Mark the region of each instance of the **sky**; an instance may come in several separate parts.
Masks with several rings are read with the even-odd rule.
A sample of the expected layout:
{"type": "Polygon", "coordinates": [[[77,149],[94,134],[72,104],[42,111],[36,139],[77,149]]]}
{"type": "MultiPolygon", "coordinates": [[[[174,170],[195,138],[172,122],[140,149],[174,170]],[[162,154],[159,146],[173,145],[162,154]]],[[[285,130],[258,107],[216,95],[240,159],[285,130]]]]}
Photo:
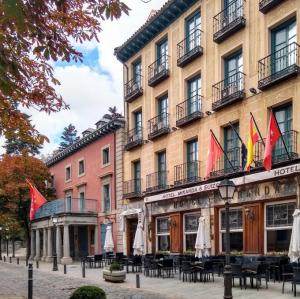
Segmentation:
{"type": "Polygon", "coordinates": [[[125,41],[141,26],[145,23],[152,9],[158,10],[167,0],[152,0],[148,3],[144,3],[140,0],[123,0],[131,9],[129,16],[124,14],[119,20],[109,21],[102,21],[102,31],[99,35],[100,43],[95,40],[84,44],[77,44],[76,47],[84,53],[84,63],[65,63],[59,62],[55,63],[54,68],[56,78],[60,81],[61,85],[57,87],[57,91],[70,106],[70,109],[49,115],[41,112],[33,111],[31,113],[33,122],[38,130],[49,138],[50,142],[45,144],[41,154],[47,155],[57,148],[60,141],[60,137],[64,127],[71,123],[74,124],[80,134],[87,128],[92,127],[107,111],[109,106],[116,106],[119,112],[123,112],[123,77],[122,65],[113,54],[115,47],[119,46],[125,41]]]}

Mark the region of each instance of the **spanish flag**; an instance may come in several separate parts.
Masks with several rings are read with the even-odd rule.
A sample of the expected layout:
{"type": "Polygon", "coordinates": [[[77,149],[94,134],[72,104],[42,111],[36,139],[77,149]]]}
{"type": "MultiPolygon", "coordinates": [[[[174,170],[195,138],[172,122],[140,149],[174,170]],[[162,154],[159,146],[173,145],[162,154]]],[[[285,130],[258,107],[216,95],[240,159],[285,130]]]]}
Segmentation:
{"type": "Polygon", "coordinates": [[[257,142],[259,138],[257,130],[254,123],[254,119],[252,115],[251,114],[249,130],[249,134],[247,146],[247,157],[246,170],[249,171],[250,171],[250,167],[252,163],[254,160],[254,146],[256,142],[257,142]]]}

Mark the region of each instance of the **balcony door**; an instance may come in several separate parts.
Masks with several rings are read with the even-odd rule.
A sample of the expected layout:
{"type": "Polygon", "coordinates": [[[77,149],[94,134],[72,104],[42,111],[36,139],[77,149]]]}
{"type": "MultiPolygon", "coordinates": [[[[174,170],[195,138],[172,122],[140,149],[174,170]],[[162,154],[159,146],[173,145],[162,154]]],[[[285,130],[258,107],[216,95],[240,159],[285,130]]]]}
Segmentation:
{"type": "Polygon", "coordinates": [[[237,135],[234,130],[235,129],[238,133],[239,131],[239,123],[234,123],[236,124],[233,124],[234,129],[230,126],[224,128],[224,150],[228,158],[224,157],[224,168],[225,172],[233,172],[232,165],[235,170],[238,170],[240,165],[240,155],[239,140],[237,135]]]}
{"type": "Polygon", "coordinates": [[[141,87],[141,77],[142,69],[141,62],[140,60],[138,61],[133,63],[132,66],[132,78],[134,82],[134,84],[133,82],[135,88],[133,89],[137,89],[141,87]]]}
{"type": "Polygon", "coordinates": [[[237,91],[241,91],[243,88],[243,78],[240,72],[243,72],[243,60],[242,51],[239,51],[231,55],[225,59],[224,64],[224,70],[225,88],[224,90],[229,92],[229,94],[232,94],[237,91]]]}
{"type": "Polygon", "coordinates": [[[199,30],[201,27],[201,18],[200,11],[198,11],[186,20],[186,50],[185,52],[187,53],[192,50],[196,47],[200,45],[200,34],[199,30]]]}
{"type": "Polygon", "coordinates": [[[297,30],[296,21],[293,17],[293,19],[288,21],[271,31],[272,68],[272,73],[276,73],[281,71],[291,65],[296,63],[297,55],[297,47],[295,43],[297,42],[297,30]]]}
{"type": "Polygon", "coordinates": [[[157,154],[157,171],[158,169],[157,180],[158,180],[157,185],[160,187],[165,187],[166,185],[166,172],[167,168],[166,163],[166,152],[164,151],[157,154]]]}
{"type": "Polygon", "coordinates": [[[198,142],[197,140],[194,140],[187,142],[186,147],[187,145],[187,178],[189,181],[194,179],[198,177],[198,142]]]}
{"type": "Polygon", "coordinates": [[[136,139],[141,139],[142,137],[142,111],[138,111],[134,113],[134,120],[135,136],[138,138],[136,139]]]}
{"type": "Polygon", "coordinates": [[[226,26],[235,20],[239,17],[243,16],[243,1],[245,0],[224,0],[224,16],[225,18],[224,23],[222,27],[224,27],[226,26]]]}
{"type": "Polygon", "coordinates": [[[158,128],[158,130],[162,128],[164,128],[168,126],[168,95],[165,95],[157,100],[158,122],[157,120],[158,128]]]}
{"type": "Polygon", "coordinates": [[[133,164],[133,177],[134,179],[133,184],[133,188],[134,188],[133,192],[138,193],[141,191],[141,168],[140,161],[135,161],[133,164]]]}
{"type": "Polygon", "coordinates": [[[201,88],[201,80],[200,76],[197,76],[197,77],[190,79],[192,80],[187,81],[187,99],[188,97],[187,104],[187,115],[190,115],[194,113],[195,112],[201,111],[201,104],[200,100],[201,88]]]}
{"type": "Polygon", "coordinates": [[[167,69],[168,57],[168,40],[166,39],[156,45],[156,49],[157,65],[157,69],[156,67],[157,73],[159,73],[167,69]]]}

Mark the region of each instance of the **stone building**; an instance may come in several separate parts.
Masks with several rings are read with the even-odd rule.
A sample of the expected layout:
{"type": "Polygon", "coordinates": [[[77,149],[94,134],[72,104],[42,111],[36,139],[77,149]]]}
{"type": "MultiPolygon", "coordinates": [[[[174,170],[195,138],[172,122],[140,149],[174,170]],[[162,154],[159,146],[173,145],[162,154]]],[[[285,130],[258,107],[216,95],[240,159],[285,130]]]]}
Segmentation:
{"type": "Polygon", "coordinates": [[[122,147],[124,120],[120,119],[109,120],[103,119],[96,123],[96,128],[86,130],[82,133],[82,137],[79,141],[53,156],[46,163],[52,176],[51,187],[56,189],[56,195],[58,199],[45,204],[36,212],[35,219],[31,224],[31,248],[33,248],[31,258],[51,261],[55,247],[58,258],[62,263],[69,263],[74,259],[78,259],[82,256],[103,253],[105,237],[107,226],[111,226],[115,252],[122,250],[122,235],[118,238],[120,228],[118,210],[122,197],[122,147]]]}
{"type": "Polygon", "coordinates": [[[296,117],[300,111],[300,66],[298,41],[300,34],[300,1],[292,0],[197,0],[169,0],[140,28],[119,47],[115,49],[115,55],[124,66],[124,94],[126,126],[123,196],[127,199],[124,209],[126,253],[131,251],[134,233],[140,211],[145,215],[145,230],[146,252],[165,251],[175,253],[193,251],[195,242],[199,215],[203,215],[209,225],[213,253],[224,252],[224,205],[218,194],[217,185],[225,176],[233,179],[238,188],[231,203],[230,221],[231,225],[231,249],[250,254],[269,253],[275,251],[284,251],[288,249],[292,225],[292,215],[299,198],[299,178],[300,168],[298,135],[300,124],[296,117]],[[273,169],[269,173],[262,168],[264,145],[271,110],[275,113],[284,141],[278,141],[273,152],[273,169]],[[255,159],[250,172],[245,172],[242,166],[241,145],[247,142],[251,112],[254,116],[261,135],[259,142],[255,145],[255,159]],[[205,178],[206,163],[211,129],[225,152],[209,176],[205,178]]]}

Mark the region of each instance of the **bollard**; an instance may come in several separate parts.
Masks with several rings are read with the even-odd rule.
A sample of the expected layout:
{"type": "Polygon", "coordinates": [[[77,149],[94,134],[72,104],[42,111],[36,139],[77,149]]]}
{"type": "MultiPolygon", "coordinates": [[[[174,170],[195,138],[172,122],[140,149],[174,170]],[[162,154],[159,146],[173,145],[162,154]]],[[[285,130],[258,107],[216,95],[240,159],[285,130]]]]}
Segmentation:
{"type": "Polygon", "coordinates": [[[19,257],[17,257],[17,263],[19,266],[19,257]]]}
{"type": "Polygon", "coordinates": [[[12,263],[12,257],[10,255],[9,259],[9,263],[12,263]]]}
{"type": "Polygon", "coordinates": [[[5,263],[6,261],[6,256],[3,256],[3,259],[5,263]]]}
{"type": "Polygon", "coordinates": [[[28,299],[32,299],[33,297],[33,266],[31,262],[29,263],[28,272],[28,299]]]}
{"type": "Polygon", "coordinates": [[[67,266],[68,265],[64,264],[64,274],[67,274],[67,266]]]}
{"type": "Polygon", "coordinates": [[[39,262],[40,261],[36,260],[36,267],[38,270],[39,266],[39,262]]]}
{"type": "Polygon", "coordinates": [[[82,265],[82,277],[85,278],[85,260],[83,260],[82,265]]]}
{"type": "Polygon", "coordinates": [[[139,274],[136,274],[136,288],[140,288],[140,278],[139,274]]]}
{"type": "Polygon", "coordinates": [[[26,257],[26,267],[28,267],[28,259],[26,257]]]}

